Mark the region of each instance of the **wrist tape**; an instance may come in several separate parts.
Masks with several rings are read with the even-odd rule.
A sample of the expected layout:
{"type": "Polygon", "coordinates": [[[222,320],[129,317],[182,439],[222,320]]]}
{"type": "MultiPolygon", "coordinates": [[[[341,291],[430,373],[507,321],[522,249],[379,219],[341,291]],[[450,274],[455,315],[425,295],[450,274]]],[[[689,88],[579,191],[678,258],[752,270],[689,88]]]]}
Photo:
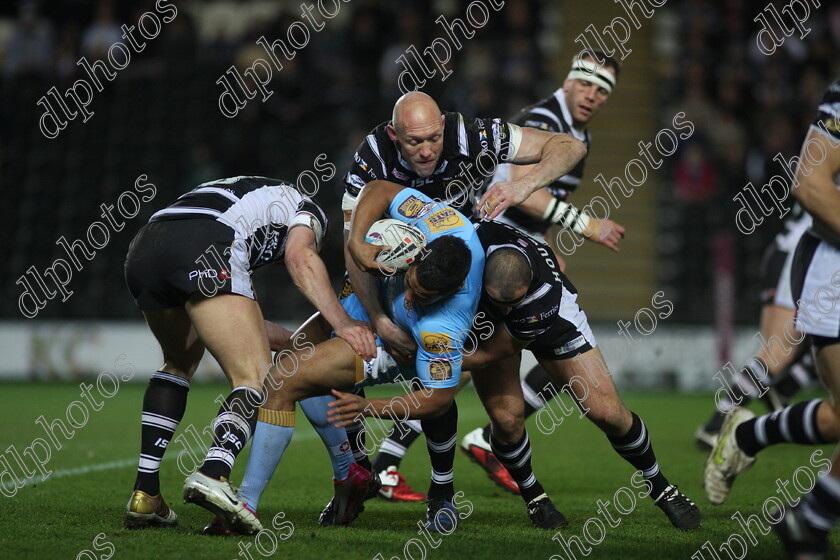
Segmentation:
{"type": "Polygon", "coordinates": [[[556,198],[548,205],[542,217],[543,219],[559,225],[564,228],[570,229],[579,235],[583,235],[589,225],[591,218],[584,212],[567,203],[556,198]]]}

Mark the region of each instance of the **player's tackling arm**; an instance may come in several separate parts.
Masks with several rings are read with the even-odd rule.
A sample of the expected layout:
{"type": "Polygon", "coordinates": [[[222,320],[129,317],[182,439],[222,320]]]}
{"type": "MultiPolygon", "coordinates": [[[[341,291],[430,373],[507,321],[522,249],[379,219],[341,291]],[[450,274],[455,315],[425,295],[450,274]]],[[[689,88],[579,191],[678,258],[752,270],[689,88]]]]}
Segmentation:
{"type": "Polygon", "coordinates": [[[357,354],[368,360],[376,356],[376,347],[373,335],[366,323],[352,319],[338,301],[331,286],[327,270],[317,251],[315,234],[311,229],[301,226],[291,228],[288,234],[285,250],[285,264],[295,284],[301,292],[321,313],[323,317],[333,328],[338,336],[345,339],[357,354]]]}
{"type": "Polygon", "coordinates": [[[791,193],[814,218],[814,229],[825,238],[834,243],[840,243],[840,194],[834,182],[834,176],[840,172],[840,139],[831,140],[823,133],[812,127],[803,145],[796,177],[798,184],[791,193]],[[817,152],[827,154],[821,163],[812,163],[810,155],[817,152]],[[815,151],[812,147],[819,147],[815,151]]]}
{"type": "Polygon", "coordinates": [[[393,322],[385,311],[379,297],[379,287],[378,280],[372,275],[360,270],[351,256],[348,249],[348,240],[349,234],[345,231],[345,244],[344,251],[346,268],[355,294],[367,312],[373,329],[380,338],[389,354],[400,363],[405,363],[411,360],[416,348],[413,338],[393,322]]]}
{"type": "Polygon", "coordinates": [[[519,147],[511,162],[517,164],[535,164],[518,180],[493,184],[482,197],[479,203],[479,207],[482,217],[494,218],[506,208],[519,204],[535,191],[571,171],[586,154],[587,150],[584,143],[564,133],[552,133],[528,127],[521,128],[521,141],[519,147]]]}
{"type": "Polygon", "coordinates": [[[353,214],[347,245],[350,255],[360,270],[367,272],[379,272],[389,275],[395,272],[392,268],[382,266],[375,262],[375,258],[384,250],[389,249],[387,246],[373,245],[364,241],[366,235],[371,225],[385,214],[393,200],[404,187],[388,181],[376,180],[366,184],[360,195],[353,214]]]}
{"type": "MultiPolygon", "coordinates": [[[[616,222],[608,219],[600,220],[591,216],[583,210],[579,210],[568,203],[559,200],[544,188],[540,188],[533,193],[517,207],[526,214],[534,218],[551,222],[572,230],[576,233],[593,242],[604,245],[614,251],[619,251],[617,244],[624,237],[625,228],[616,222]]],[[[529,165],[510,165],[509,182],[514,182],[525,176],[533,166],[529,165]]]]}
{"type": "Polygon", "coordinates": [[[463,358],[462,369],[471,371],[482,369],[493,363],[513,355],[519,352],[527,346],[528,342],[515,339],[508,333],[503,324],[499,323],[493,323],[493,332],[490,337],[482,341],[471,354],[464,353],[463,358]]]}
{"type": "Polygon", "coordinates": [[[445,413],[453,401],[458,390],[458,386],[446,388],[427,388],[411,392],[391,399],[383,398],[376,398],[366,399],[354,394],[332,390],[332,394],[336,397],[335,401],[329,404],[328,420],[335,423],[336,427],[345,427],[353,423],[359,415],[370,417],[393,418],[393,414],[400,414],[399,418],[412,419],[429,419],[437,417],[445,413]],[[407,404],[409,410],[405,410],[407,404]]]}

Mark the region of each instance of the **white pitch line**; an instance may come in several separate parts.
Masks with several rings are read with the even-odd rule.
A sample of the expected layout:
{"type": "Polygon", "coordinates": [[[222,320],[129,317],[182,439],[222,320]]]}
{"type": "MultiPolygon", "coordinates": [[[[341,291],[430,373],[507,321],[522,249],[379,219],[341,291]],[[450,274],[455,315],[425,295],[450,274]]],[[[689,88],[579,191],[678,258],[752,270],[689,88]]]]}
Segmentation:
{"type": "MultiPolygon", "coordinates": [[[[130,467],[138,465],[138,458],[134,457],[127,459],[119,460],[68,469],[62,469],[54,471],[46,480],[42,480],[40,475],[25,480],[22,486],[18,486],[14,483],[10,484],[5,482],[2,485],[5,490],[20,489],[38,484],[46,483],[53,479],[89,474],[89,473],[130,467]]],[[[300,441],[307,441],[317,438],[317,432],[310,429],[294,436],[291,442],[300,441]]],[[[472,420],[473,417],[478,418],[484,414],[477,412],[473,414],[460,414],[460,420],[472,420]]],[[[164,461],[179,457],[178,454],[168,454],[163,459],[164,461]]],[[[10,473],[14,477],[16,473],[10,473]]]]}
{"type": "Polygon", "coordinates": [[[42,480],[41,476],[36,475],[35,477],[26,479],[22,485],[3,483],[4,490],[10,490],[19,489],[38,484],[48,482],[53,479],[86,474],[92,472],[123,468],[136,465],[138,462],[138,458],[132,458],[74,468],[57,470],[52,472],[46,480],[42,480]]]}
{"type": "MultiPolygon", "coordinates": [[[[42,480],[40,475],[31,478],[27,478],[20,486],[14,483],[3,482],[3,490],[9,490],[20,489],[39,484],[46,483],[53,479],[75,476],[84,475],[89,473],[137,466],[138,462],[138,457],[125,459],[67,469],[62,469],[54,471],[50,474],[46,480],[42,480]]],[[[309,431],[294,437],[291,441],[305,441],[313,439],[317,436],[317,432],[309,431]]],[[[178,454],[170,454],[163,458],[164,461],[173,459],[178,457],[178,454]]],[[[10,473],[14,478],[16,473],[10,473]]]]}

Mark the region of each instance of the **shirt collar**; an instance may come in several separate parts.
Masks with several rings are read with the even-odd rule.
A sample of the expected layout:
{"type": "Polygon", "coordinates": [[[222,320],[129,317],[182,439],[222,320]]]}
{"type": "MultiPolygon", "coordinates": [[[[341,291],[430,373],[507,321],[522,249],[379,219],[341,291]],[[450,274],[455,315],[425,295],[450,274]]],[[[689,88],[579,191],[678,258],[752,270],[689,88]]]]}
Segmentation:
{"type": "Polygon", "coordinates": [[[554,96],[557,100],[561,108],[565,122],[569,124],[572,136],[582,141],[585,141],[585,128],[575,128],[573,119],[567,106],[563,89],[561,88],[555,92],[554,96]]]}

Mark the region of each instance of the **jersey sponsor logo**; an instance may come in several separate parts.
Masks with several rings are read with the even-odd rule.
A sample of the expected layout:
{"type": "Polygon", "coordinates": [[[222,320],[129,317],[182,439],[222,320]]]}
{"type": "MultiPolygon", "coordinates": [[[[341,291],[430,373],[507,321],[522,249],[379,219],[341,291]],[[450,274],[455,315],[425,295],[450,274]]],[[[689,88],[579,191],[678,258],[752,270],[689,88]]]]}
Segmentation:
{"type": "Polygon", "coordinates": [[[539,316],[540,320],[542,320],[555,316],[559,310],[559,304],[552,307],[552,308],[547,311],[541,312],[539,316]]]}
{"type": "Polygon", "coordinates": [[[344,299],[348,297],[354,293],[352,285],[349,278],[345,276],[339,295],[339,299],[344,299]]]}
{"type": "Polygon", "coordinates": [[[532,128],[536,128],[542,130],[549,130],[549,125],[543,121],[531,120],[526,120],[523,125],[524,126],[532,128]]]}
{"type": "Polygon", "coordinates": [[[527,316],[520,318],[511,318],[510,323],[514,325],[524,325],[533,324],[539,322],[541,316],[535,315],[531,316],[527,316]]]}
{"type": "MultiPolygon", "coordinates": [[[[357,175],[349,172],[347,177],[346,182],[360,190],[366,185],[366,181],[357,175]]],[[[363,169],[367,170],[366,163],[363,169]]]]}
{"type": "Polygon", "coordinates": [[[577,349],[585,345],[587,342],[584,336],[580,335],[568,343],[554,349],[555,355],[562,355],[577,349]]]}
{"type": "Polygon", "coordinates": [[[422,191],[421,186],[429,184],[433,184],[436,179],[432,175],[428,177],[422,177],[416,178],[411,181],[410,187],[422,191]]]}
{"type": "Polygon", "coordinates": [[[360,168],[361,168],[366,172],[368,172],[369,168],[369,166],[361,156],[357,153],[354,156],[355,161],[358,163],[360,168]]]}
{"type": "Polygon", "coordinates": [[[449,360],[439,359],[433,359],[429,361],[429,367],[430,379],[434,381],[445,381],[451,379],[453,375],[452,369],[452,365],[449,360]]]}
{"type": "Polygon", "coordinates": [[[437,211],[428,216],[425,220],[432,230],[432,232],[445,230],[461,226],[464,224],[460,214],[454,209],[448,207],[437,211]]]}
{"type": "Polygon", "coordinates": [[[407,218],[416,218],[423,210],[427,203],[421,199],[414,196],[415,195],[411,195],[403,201],[397,209],[398,213],[407,218]]]}
{"type": "Polygon", "coordinates": [[[413,306],[413,302],[409,301],[410,300],[403,299],[403,307],[406,311],[406,316],[410,318],[412,314],[413,306]]]}
{"type": "Polygon", "coordinates": [[[446,333],[428,332],[421,330],[421,336],[423,348],[430,353],[445,354],[451,351],[452,347],[450,335],[446,333]]]}
{"type": "Polygon", "coordinates": [[[483,150],[486,150],[488,147],[487,134],[486,129],[482,128],[479,132],[479,136],[480,144],[483,150]]]}
{"type": "Polygon", "coordinates": [[[408,176],[397,169],[393,168],[391,172],[392,175],[398,179],[405,181],[409,180],[408,179],[408,176]]]}

